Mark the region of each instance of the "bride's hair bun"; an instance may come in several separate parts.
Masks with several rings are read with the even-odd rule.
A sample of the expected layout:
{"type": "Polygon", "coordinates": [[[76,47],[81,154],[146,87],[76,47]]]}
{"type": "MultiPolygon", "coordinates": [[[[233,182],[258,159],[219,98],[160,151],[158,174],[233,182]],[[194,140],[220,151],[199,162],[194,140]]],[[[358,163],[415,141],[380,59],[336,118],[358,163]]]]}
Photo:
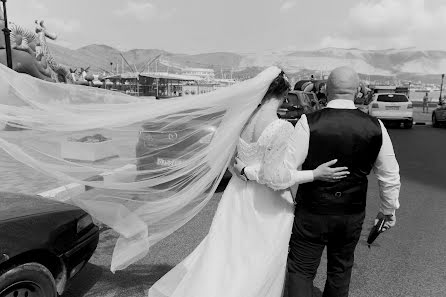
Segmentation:
{"type": "Polygon", "coordinates": [[[291,85],[288,79],[283,71],[281,71],[281,72],[271,83],[265,95],[262,100],[261,104],[262,104],[271,98],[280,96],[285,92],[291,90],[291,85]]]}

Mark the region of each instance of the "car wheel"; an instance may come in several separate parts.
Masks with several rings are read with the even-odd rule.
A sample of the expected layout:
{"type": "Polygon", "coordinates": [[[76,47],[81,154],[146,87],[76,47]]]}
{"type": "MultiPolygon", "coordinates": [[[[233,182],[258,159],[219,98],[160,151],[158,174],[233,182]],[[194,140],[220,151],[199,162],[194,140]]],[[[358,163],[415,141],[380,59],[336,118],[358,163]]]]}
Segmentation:
{"type": "Polygon", "coordinates": [[[57,294],[55,281],[50,271],[43,265],[36,263],[27,263],[13,267],[3,273],[0,277],[0,296],[5,297],[27,296],[28,297],[57,297],[57,294]]]}
{"type": "Polygon", "coordinates": [[[435,113],[433,113],[432,118],[432,125],[434,128],[438,128],[439,126],[439,124],[436,117],[435,113]]]}
{"type": "Polygon", "coordinates": [[[404,122],[404,128],[409,129],[413,127],[413,121],[408,121],[404,122]]]}

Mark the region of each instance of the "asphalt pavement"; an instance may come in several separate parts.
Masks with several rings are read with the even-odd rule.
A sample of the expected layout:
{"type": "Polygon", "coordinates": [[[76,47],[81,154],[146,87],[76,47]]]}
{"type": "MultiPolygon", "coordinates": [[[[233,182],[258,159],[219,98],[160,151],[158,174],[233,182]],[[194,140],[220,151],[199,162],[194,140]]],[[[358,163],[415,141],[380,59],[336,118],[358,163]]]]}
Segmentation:
{"type": "MultiPolygon", "coordinates": [[[[370,178],[368,197],[367,216],[363,227],[362,236],[355,253],[356,259],[351,284],[350,297],[386,297],[390,296],[421,297],[446,297],[446,129],[436,129],[429,126],[416,126],[409,130],[397,128],[389,130],[401,168],[402,188],[400,198],[401,208],[397,212],[397,226],[382,234],[369,250],[365,242],[378,208],[379,195],[377,181],[372,174],[370,178]]],[[[96,252],[90,262],[78,276],[63,297],[100,296],[147,296],[147,291],[152,284],[190,253],[194,249],[207,233],[222,194],[220,191],[211,201],[201,213],[181,229],[152,248],[149,256],[125,270],[112,274],[109,270],[110,259],[116,234],[108,229],[102,229],[100,243],[96,252]]],[[[315,282],[314,296],[322,296],[321,290],[324,286],[326,259],[324,254],[315,282]]]]}

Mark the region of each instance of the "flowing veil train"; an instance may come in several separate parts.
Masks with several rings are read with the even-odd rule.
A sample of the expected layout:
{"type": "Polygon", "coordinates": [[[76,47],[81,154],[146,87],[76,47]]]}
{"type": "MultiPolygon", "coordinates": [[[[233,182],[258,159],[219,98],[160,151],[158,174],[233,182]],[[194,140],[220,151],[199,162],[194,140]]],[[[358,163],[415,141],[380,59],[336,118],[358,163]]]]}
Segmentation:
{"type": "Polygon", "coordinates": [[[166,100],[145,100],[110,91],[82,86],[49,83],[11,70],[0,64],[0,124],[17,127],[16,131],[0,131],[0,147],[17,160],[46,175],[65,182],[74,182],[95,188],[86,195],[75,196],[70,201],[88,212],[98,220],[108,225],[120,234],[114,249],[111,266],[112,271],[123,269],[147,255],[150,247],[182,226],[198,213],[211,198],[235,150],[241,130],[264,95],[270,83],[281,71],[276,67],[270,67],[254,78],[229,87],[205,94],[166,100]],[[110,140],[101,145],[115,152],[113,158],[98,162],[79,162],[63,156],[63,145],[71,145],[81,138],[98,134],[110,140]],[[125,166],[138,169],[123,171],[118,179],[112,180],[95,181],[87,178],[125,166]],[[182,162],[171,162],[166,166],[136,166],[152,160],[168,160],[181,158],[182,162]],[[142,143],[144,154],[135,154],[136,147],[142,143]],[[169,142],[158,139],[152,135],[168,136],[169,142]]]}

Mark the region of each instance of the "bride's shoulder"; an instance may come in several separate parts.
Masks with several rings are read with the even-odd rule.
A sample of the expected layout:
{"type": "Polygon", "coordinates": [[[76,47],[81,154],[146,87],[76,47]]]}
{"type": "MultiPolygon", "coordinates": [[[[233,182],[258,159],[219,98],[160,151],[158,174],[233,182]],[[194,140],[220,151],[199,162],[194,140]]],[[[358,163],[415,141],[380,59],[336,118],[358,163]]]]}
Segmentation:
{"type": "Polygon", "coordinates": [[[281,130],[285,130],[284,131],[289,133],[290,132],[294,131],[294,127],[289,121],[282,119],[278,119],[278,123],[279,122],[281,126],[280,127],[281,130]]]}
{"type": "Polygon", "coordinates": [[[274,124],[275,128],[271,131],[272,136],[276,139],[285,139],[289,137],[292,134],[294,130],[294,126],[289,122],[283,119],[278,119],[274,124]]]}

